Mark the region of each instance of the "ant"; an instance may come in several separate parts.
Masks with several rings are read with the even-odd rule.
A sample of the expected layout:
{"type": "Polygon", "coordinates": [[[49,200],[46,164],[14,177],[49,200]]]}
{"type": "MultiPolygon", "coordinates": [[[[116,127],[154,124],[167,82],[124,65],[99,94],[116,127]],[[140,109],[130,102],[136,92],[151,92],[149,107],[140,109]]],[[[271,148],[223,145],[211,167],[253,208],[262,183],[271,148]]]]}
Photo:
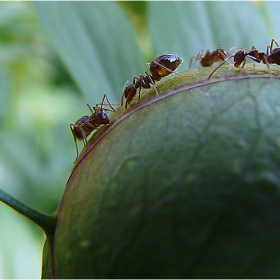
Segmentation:
{"type": "Polygon", "coordinates": [[[218,44],[218,48],[215,51],[211,52],[208,49],[207,51],[201,50],[198,54],[197,56],[192,56],[190,60],[189,68],[191,68],[193,60],[194,59],[195,59],[195,63],[198,62],[204,67],[208,67],[214,64],[215,62],[224,61],[229,57],[228,52],[223,49],[220,44],[218,44]]]}
{"type": "Polygon", "coordinates": [[[110,122],[109,115],[104,111],[112,111],[116,112],[115,110],[109,101],[107,96],[108,95],[104,94],[101,104],[101,107],[97,106],[101,103],[95,105],[95,107],[91,108],[90,104],[86,104],[91,112],[91,116],[84,116],[78,119],[74,124],[72,123],[70,124],[70,128],[75,142],[77,154],[77,158],[79,154],[77,143],[77,139],[79,140],[83,140],[84,145],[88,148],[88,143],[87,138],[91,133],[93,131],[103,124],[109,124],[110,122]],[[111,109],[105,109],[103,108],[105,97],[111,109]]]}
{"type": "MultiPolygon", "coordinates": [[[[234,59],[234,67],[238,68],[241,64],[241,68],[245,68],[244,67],[246,63],[246,59],[249,58],[255,62],[260,63],[262,62],[267,65],[267,66],[270,71],[269,63],[267,58],[267,54],[263,53],[265,52],[259,52],[253,45],[252,48],[250,51],[240,50],[233,55],[228,56],[224,62],[223,62],[212,71],[208,77],[208,81],[214,73],[224,64],[230,59],[233,57],[234,59]]],[[[271,46],[272,48],[272,43],[271,46]]]]}
{"type": "Polygon", "coordinates": [[[246,59],[249,58],[255,62],[260,63],[262,62],[267,65],[268,69],[270,69],[267,59],[267,57],[265,53],[263,52],[259,52],[253,45],[252,48],[249,52],[242,50],[238,51],[234,56],[234,67],[238,68],[242,63],[241,69],[242,67],[243,69],[246,63],[246,59]]]}
{"type": "Polygon", "coordinates": [[[268,44],[267,49],[267,59],[268,63],[273,64],[275,64],[280,65],[280,48],[278,43],[273,39],[271,41],[271,45],[269,46],[268,44]],[[274,44],[278,47],[273,48],[273,44],[274,44]]]}
{"type": "MultiPolygon", "coordinates": [[[[151,75],[147,72],[145,72],[146,76],[140,74],[139,77],[134,76],[132,84],[129,84],[129,81],[126,82],[124,86],[123,91],[121,102],[121,106],[123,106],[123,101],[126,97],[125,107],[126,109],[128,104],[132,101],[136,94],[139,87],[139,100],[140,98],[140,93],[142,88],[147,88],[145,89],[151,88],[151,84],[155,86],[155,82],[161,81],[161,78],[167,76],[172,73],[177,73],[173,71],[183,62],[183,59],[178,56],[174,54],[164,54],[157,57],[150,63],[146,63],[147,67],[151,74],[151,75]]],[[[158,94],[156,87],[155,88],[156,93],[158,97],[158,94]]]]}

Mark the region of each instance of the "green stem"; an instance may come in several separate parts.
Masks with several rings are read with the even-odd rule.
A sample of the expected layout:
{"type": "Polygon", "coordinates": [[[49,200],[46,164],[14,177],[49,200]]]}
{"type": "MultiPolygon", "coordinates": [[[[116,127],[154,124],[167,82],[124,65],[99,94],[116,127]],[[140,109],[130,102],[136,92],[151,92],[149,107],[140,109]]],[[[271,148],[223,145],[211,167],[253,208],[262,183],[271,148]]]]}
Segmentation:
{"type": "Polygon", "coordinates": [[[29,207],[16,199],[9,194],[0,189],[0,201],[1,201],[6,204],[13,209],[26,217],[35,223],[43,229],[47,236],[53,236],[55,230],[56,216],[54,215],[49,215],[43,214],[29,207]]]}

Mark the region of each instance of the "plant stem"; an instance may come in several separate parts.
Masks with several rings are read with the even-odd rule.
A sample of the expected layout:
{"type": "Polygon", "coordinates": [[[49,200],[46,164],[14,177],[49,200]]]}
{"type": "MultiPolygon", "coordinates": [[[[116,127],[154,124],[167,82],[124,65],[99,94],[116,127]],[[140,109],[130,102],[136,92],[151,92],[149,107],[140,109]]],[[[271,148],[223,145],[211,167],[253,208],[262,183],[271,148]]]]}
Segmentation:
{"type": "Polygon", "coordinates": [[[47,236],[53,236],[55,229],[56,217],[55,215],[51,215],[43,214],[29,207],[23,203],[13,197],[9,194],[0,189],[0,201],[1,201],[13,209],[29,219],[41,227],[47,236]]]}

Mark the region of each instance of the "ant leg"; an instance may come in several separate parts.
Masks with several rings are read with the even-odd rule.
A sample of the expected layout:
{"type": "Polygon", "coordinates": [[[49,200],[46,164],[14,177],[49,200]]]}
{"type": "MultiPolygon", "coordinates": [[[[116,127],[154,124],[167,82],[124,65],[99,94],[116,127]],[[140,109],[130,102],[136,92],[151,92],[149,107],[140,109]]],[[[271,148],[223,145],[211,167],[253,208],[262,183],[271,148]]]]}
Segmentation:
{"type": "Polygon", "coordinates": [[[92,108],[88,103],[87,105],[90,110],[92,114],[93,113],[94,113],[93,109],[92,108]]]}
{"type": "Polygon", "coordinates": [[[245,57],[241,67],[242,70],[244,68],[246,63],[247,57],[245,57]]]}
{"type": "Polygon", "coordinates": [[[133,78],[133,82],[132,82],[135,86],[136,84],[136,82],[140,80],[142,76],[143,77],[142,73],[141,75],[140,73],[138,78],[138,76],[134,76],[133,78]]]}
{"type": "Polygon", "coordinates": [[[128,103],[128,99],[126,99],[125,105],[125,109],[127,109],[128,103]]]}
{"type": "MultiPolygon", "coordinates": [[[[100,108],[102,112],[102,107],[104,103],[104,101],[106,94],[104,94],[104,95],[101,102],[101,107],[100,108]]],[[[95,105],[98,106],[98,104],[95,105]]],[[[108,99],[107,98],[107,100],[108,100],[108,99]]]]}
{"type": "Polygon", "coordinates": [[[266,64],[268,68],[270,73],[271,73],[270,67],[265,55],[263,55],[263,59],[262,59],[265,64],[266,64]]]}
{"type": "MultiPolygon", "coordinates": [[[[107,108],[102,108],[98,106],[102,104],[101,103],[98,103],[97,105],[96,103],[95,110],[101,110],[105,111],[116,112],[116,110],[114,109],[115,110],[107,108]]],[[[119,104],[113,103],[109,103],[111,104],[111,106],[107,103],[105,103],[102,105],[106,106],[110,106],[108,107],[115,108],[112,106],[113,105],[117,106],[121,104],[117,103],[119,104]]]]}
{"type": "MultiPolygon", "coordinates": [[[[105,97],[106,99],[109,103],[110,104],[109,100],[108,99],[106,94],[105,93],[102,99],[101,105],[101,111],[103,108],[102,107],[104,104],[104,103],[105,97]]],[[[111,106],[111,108],[112,108],[112,107],[111,106]]]]}
{"type": "MultiPolygon", "coordinates": [[[[135,85],[137,91],[137,88],[139,88],[138,96],[138,100],[140,100],[140,93],[142,88],[143,82],[145,78],[142,74],[139,74],[139,77],[135,76],[134,76],[133,80],[133,84],[135,85]],[[138,83],[137,85],[135,84],[138,83]]],[[[148,75],[146,71],[145,73],[148,75]]]]}
{"type": "Polygon", "coordinates": [[[195,58],[195,61],[197,61],[197,56],[193,56],[190,58],[189,67],[188,69],[191,69],[192,68],[192,64],[195,64],[193,62],[195,58]]]}
{"type": "Polygon", "coordinates": [[[128,104],[131,102],[136,94],[137,90],[135,87],[132,87],[128,93],[127,93],[125,105],[125,109],[127,109],[128,104]]]}
{"type": "Polygon", "coordinates": [[[73,127],[75,127],[75,125],[74,124],[70,124],[70,128],[74,139],[76,150],[77,154],[76,158],[77,158],[79,154],[78,150],[77,139],[74,133],[73,127]]]}
{"type": "Polygon", "coordinates": [[[274,38],[273,40],[272,38],[271,43],[271,50],[273,48],[273,44],[275,44],[278,48],[279,46],[279,45],[274,38]]]}
{"type": "Polygon", "coordinates": [[[128,85],[129,81],[127,81],[124,87],[122,96],[121,105],[122,106],[123,106],[124,98],[126,98],[125,104],[125,108],[127,108],[128,105],[132,100],[136,94],[138,85],[138,81],[136,85],[134,83],[135,83],[135,79],[133,79],[133,84],[129,84],[128,85]]]}
{"type": "Polygon", "coordinates": [[[210,80],[213,74],[223,65],[229,60],[233,57],[233,55],[229,57],[225,60],[212,71],[208,77],[207,80],[210,80]]]}
{"type": "Polygon", "coordinates": [[[132,92],[134,91],[132,90],[128,93],[125,103],[125,107],[124,105],[125,109],[127,109],[128,104],[132,101],[136,93],[132,92]]]}
{"type": "Polygon", "coordinates": [[[149,79],[150,83],[151,84],[152,84],[156,93],[156,96],[159,97],[159,94],[156,87],[156,84],[152,78],[151,75],[149,75],[146,71],[145,73],[147,78],[149,79]]]}
{"type": "MultiPolygon", "coordinates": [[[[110,102],[107,96],[107,94],[104,94],[103,98],[101,103],[96,104],[95,109],[96,110],[100,109],[101,110],[116,112],[116,111],[110,102]],[[108,109],[102,108],[103,106],[104,105],[109,106],[111,109],[112,110],[108,109]],[[106,99],[108,103],[104,103],[104,100],[106,99]],[[101,107],[98,106],[101,105],[101,107]]],[[[118,105],[117,103],[116,105],[118,105]]]]}
{"type": "MultiPolygon", "coordinates": [[[[77,155],[78,158],[79,154],[77,141],[77,138],[76,136],[74,130],[75,127],[79,129],[79,133],[81,133],[81,137],[78,138],[79,139],[83,140],[84,145],[88,150],[89,146],[88,141],[87,142],[87,137],[84,130],[82,128],[75,124],[71,123],[70,125],[70,129],[72,133],[74,139],[77,155]]],[[[92,128],[92,130],[98,129],[97,128],[97,127],[88,122],[87,124],[92,128]]],[[[91,108],[89,104],[87,104],[89,108],[91,108]]]]}
{"type": "Polygon", "coordinates": [[[89,147],[88,142],[86,137],[84,134],[85,138],[83,138],[84,146],[86,146],[87,150],[89,147]]]}
{"type": "MultiPolygon", "coordinates": [[[[126,96],[125,109],[127,109],[128,104],[131,102],[136,94],[137,89],[136,89],[135,85],[134,87],[131,87],[129,91],[126,91],[126,96]]],[[[132,83],[131,85],[133,85],[132,83]]]]}
{"type": "Polygon", "coordinates": [[[266,54],[267,56],[272,54],[272,44],[271,42],[271,46],[267,45],[266,52],[266,54]]]}
{"type": "MultiPolygon", "coordinates": [[[[166,70],[171,73],[173,73],[177,75],[183,77],[187,77],[185,75],[181,75],[175,71],[174,71],[163,65],[159,63],[154,61],[154,65],[155,64],[160,67],[164,68],[166,70]]],[[[187,76],[190,77],[192,76],[187,76]]],[[[183,63],[183,60],[182,61],[183,63]]]]}
{"type": "Polygon", "coordinates": [[[86,145],[87,150],[89,148],[88,144],[87,137],[85,134],[84,130],[82,129],[81,128],[82,137],[84,145],[85,147],[86,145]]]}
{"type": "Polygon", "coordinates": [[[142,87],[142,83],[144,76],[141,74],[140,73],[138,78],[138,76],[134,76],[133,79],[133,84],[134,84],[136,88],[136,92],[138,87],[139,89],[138,96],[138,100],[140,100],[140,94],[142,87]],[[138,85],[135,84],[138,83],[138,85]]]}
{"type": "Polygon", "coordinates": [[[139,81],[139,87],[138,96],[138,100],[140,100],[140,94],[142,87],[143,80],[141,78],[145,78],[144,77],[143,75],[140,75],[140,78],[138,81],[139,81]]]}
{"type": "MultiPolygon", "coordinates": [[[[125,94],[125,89],[127,86],[129,82],[130,81],[127,81],[124,86],[123,89],[123,91],[121,101],[121,106],[123,106],[123,101],[125,94]]],[[[126,106],[125,108],[127,108],[126,106]]]]}
{"type": "MultiPolygon", "coordinates": [[[[91,123],[89,122],[87,122],[87,125],[91,127],[89,128],[92,128],[92,131],[97,129],[97,127],[91,123]]],[[[87,139],[87,137],[83,129],[81,129],[82,137],[83,139],[87,139]]],[[[85,142],[87,146],[87,141],[85,141],[85,142]]]]}
{"type": "MultiPolygon", "coordinates": [[[[105,98],[106,98],[106,99],[108,103],[108,104],[113,111],[114,112],[116,112],[115,108],[113,107],[109,100],[106,93],[105,95],[104,93],[103,102],[105,98]]],[[[103,103],[102,102],[102,104],[103,104],[103,103]]],[[[102,106],[101,105],[101,107],[102,107],[102,106]]]]}
{"type": "Polygon", "coordinates": [[[196,55],[198,56],[192,56],[190,60],[189,67],[188,69],[192,68],[192,64],[194,63],[192,63],[194,59],[195,59],[195,60],[194,64],[201,60],[203,57],[203,52],[205,51],[201,50],[200,50],[198,54],[196,55]]]}

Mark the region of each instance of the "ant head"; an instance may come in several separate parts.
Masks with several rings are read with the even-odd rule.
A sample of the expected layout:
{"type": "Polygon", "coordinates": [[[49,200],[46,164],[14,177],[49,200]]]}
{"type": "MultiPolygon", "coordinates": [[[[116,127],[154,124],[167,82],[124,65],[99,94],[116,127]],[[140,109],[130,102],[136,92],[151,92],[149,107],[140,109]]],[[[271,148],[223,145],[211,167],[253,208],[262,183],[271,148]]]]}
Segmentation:
{"type": "Polygon", "coordinates": [[[168,75],[172,73],[183,61],[180,57],[174,54],[165,54],[157,57],[153,60],[149,66],[149,68],[150,72],[154,75],[158,75],[161,77],[167,76],[168,75]]]}
{"type": "Polygon", "coordinates": [[[108,114],[103,110],[105,109],[99,108],[93,113],[95,114],[92,114],[91,118],[98,119],[100,124],[108,124],[110,123],[110,119],[108,114]]]}
{"type": "Polygon", "coordinates": [[[135,93],[137,89],[134,84],[128,84],[128,82],[126,82],[125,86],[124,84],[123,93],[125,98],[129,98],[127,97],[131,94],[130,93],[135,91],[135,93]]]}
{"type": "Polygon", "coordinates": [[[239,67],[241,64],[245,59],[247,55],[247,52],[246,52],[242,50],[241,50],[237,52],[236,52],[234,56],[234,67],[239,67]]]}
{"type": "Polygon", "coordinates": [[[267,61],[270,63],[274,63],[278,65],[280,65],[280,48],[278,47],[274,49],[271,54],[267,57],[267,61]]]}

